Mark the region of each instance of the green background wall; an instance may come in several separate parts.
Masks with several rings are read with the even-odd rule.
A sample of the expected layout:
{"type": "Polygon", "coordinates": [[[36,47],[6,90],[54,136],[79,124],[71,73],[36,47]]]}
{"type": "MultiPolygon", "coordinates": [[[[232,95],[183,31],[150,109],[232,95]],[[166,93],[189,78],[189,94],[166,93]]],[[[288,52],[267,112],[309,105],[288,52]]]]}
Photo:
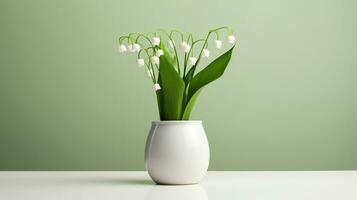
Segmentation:
{"type": "Polygon", "coordinates": [[[223,78],[205,88],[193,113],[193,119],[202,119],[210,142],[211,152],[210,170],[330,170],[357,169],[357,61],[356,57],[357,47],[357,3],[345,0],[326,0],[292,1],[280,0],[260,1],[256,0],[244,1],[231,0],[203,1],[183,0],[179,1],[61,0],[52,1],[42,0],[0,0],[0,170],[144,170],[143,157],[144,145],[151,121],[158,119],[155,97],[149,80],[144,71],[136,66],[135,56],[118,55],[116,39],[119,35],[134,31],[149,31],[159,28],[176,28],[193,32],[198,36],[204,36],[207,30],[222,25],[231,25],[236,31],[239,45],[223,78]]]}

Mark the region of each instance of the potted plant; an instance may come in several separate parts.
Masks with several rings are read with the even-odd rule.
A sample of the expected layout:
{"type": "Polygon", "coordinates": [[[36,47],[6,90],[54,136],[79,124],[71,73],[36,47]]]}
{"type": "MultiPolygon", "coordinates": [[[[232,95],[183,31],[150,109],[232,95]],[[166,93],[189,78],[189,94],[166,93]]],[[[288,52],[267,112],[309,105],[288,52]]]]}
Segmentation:
{"type": "Polygon", "coordinates": [[[204,87],[209,83],[219,78],[224,72],[230,60],[234,48],[235,40],[232,29],[228,27],[221,27],[208,31],[207,36],[203,39],[195,39],[191,33],[184,33],[178,30],[165,31],[160,29],[155,32],[145,33],[132,33],[119,37],[119,53],[132,52],[137,53],[137,64],[141,67],[145,67],[148,75],[152,81],[154,90],[157,97],[158,108],[160,116],[160,121],[153,121],[151,129],[148,136],[145,151],[145,157],[146,167],[150,176],[156,183],[163,184],[191,184],[198,183],[204,176],[207,171],[209,163],[209,147],[205,133],[201,121],[190,120],[190,115],[198,96],[204,87]],[[197,67],[204,59],[208,59],[210,55],[210,44],[213,36],[215,38],[214,47],[221,50],[222,44],[220,37],[223,31],[227,36],[227,40],[231,47],[199,71],[197,67]]]}

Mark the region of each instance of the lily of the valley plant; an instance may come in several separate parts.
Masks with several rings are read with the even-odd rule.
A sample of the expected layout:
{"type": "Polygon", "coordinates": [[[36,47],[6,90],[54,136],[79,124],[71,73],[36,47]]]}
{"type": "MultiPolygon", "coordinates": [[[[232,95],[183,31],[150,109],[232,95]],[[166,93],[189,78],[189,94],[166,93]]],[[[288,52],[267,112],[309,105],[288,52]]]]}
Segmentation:
{"type": "Polygon", "coordinates": [[[133,52],[137,53],[137,65],[141,67],[145,67],[148,75],[153,83],[153,88],[156,93],[159,111],[161,120],[189,120],[192,109],[199,94],[204,86],[220,77],[224,72],[230,60],[235,42],[235,37],[232,30],[228,27],[221,27],[209,31],[207,35],[204,39],[195,39],[191,33],[184,33],[178,30],[166,31],[161,29],[155,32],[145,33],[131,33],[127,35],[119,37],[119,47],[118,49],[120,53],[129,52],[133,52]],[[199,67],[203,70],[198,71],[198,67],[203,60],[209,58],[212,50],[215,48],[220,51],[225,42],[220,39],[221,34],[226,35],[226,40],[230,48],[205,67],[199,67]]]}

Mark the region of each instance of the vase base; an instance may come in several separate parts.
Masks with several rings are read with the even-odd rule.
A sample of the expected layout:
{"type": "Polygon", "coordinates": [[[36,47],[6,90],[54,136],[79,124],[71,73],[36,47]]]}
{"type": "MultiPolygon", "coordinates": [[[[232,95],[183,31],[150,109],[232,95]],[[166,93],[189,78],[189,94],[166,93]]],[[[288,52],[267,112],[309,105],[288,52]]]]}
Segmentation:
{"type": "Polygon", "coordinates": [[[201,184],[199,182],[189,183],[171,183],[161,182],[153,180],[155,183],[155,184],[160,185],[165,185],[170,186],[179,185],[177,186],[184,185],[192,185],[201,184]]]}

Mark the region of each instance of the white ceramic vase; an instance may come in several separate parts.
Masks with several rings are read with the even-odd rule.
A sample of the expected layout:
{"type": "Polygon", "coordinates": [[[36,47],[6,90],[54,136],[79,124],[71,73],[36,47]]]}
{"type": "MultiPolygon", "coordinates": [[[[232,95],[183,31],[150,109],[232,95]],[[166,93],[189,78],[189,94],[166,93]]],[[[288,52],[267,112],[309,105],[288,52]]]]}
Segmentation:
{"type": "Polygon", "coordinates": [[[149,174],[154,181],[159,184],[195,184],[200,182],[205,175],[207,171],[209,163],[209,147],[206,135],[202,125],[202,121],[154,121],[147,139],[145,151],[145,158],[146,168],[149,174]]]}

